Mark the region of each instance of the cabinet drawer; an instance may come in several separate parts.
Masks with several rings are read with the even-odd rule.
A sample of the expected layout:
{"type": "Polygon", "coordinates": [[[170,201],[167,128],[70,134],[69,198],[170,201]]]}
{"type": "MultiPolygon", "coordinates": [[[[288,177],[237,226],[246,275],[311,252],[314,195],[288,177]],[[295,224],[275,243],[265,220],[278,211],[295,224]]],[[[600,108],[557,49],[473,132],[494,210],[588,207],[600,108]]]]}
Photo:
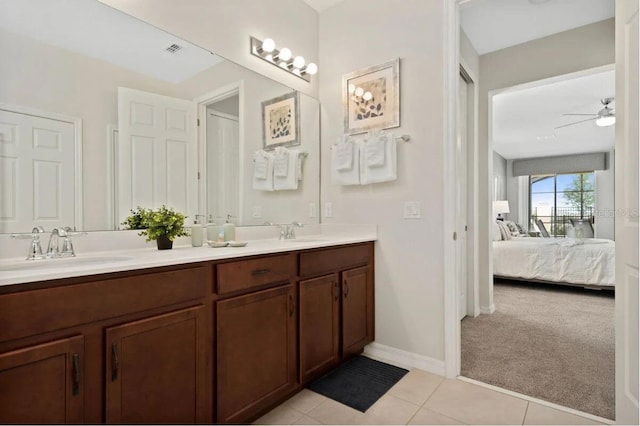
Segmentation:
{"type": "Polygon", "coordinates": [[[91,322],[203,298],[207,294],[208,274],[209,268],[203,266],[178,270],[137,275],[129,277],[96,281],[66,286],[9,294],[0,296],[0,312],[2,312],[3,324],[0,328],[0,341],[6,341],[70,327],[91,322]]]}
{"type": "Polygon", "coordinates": [[[300,254],[300,277],[306,277],[324,274],[336,271],[350,267],[368,264],[371,259],[371,243],[363,244],[310,252],[305,252],[300,254]]]}
{"type": "Polygon", "coordinates": [[[231,293],[235,293],[254,288],[265,286],[270,284],[289,281],[295,276],[296,268],[296,254],[287,254],[285,255],[272,256],[224,263],[217,266],[217,280],[218,294],[222,295],[231,293]]]}

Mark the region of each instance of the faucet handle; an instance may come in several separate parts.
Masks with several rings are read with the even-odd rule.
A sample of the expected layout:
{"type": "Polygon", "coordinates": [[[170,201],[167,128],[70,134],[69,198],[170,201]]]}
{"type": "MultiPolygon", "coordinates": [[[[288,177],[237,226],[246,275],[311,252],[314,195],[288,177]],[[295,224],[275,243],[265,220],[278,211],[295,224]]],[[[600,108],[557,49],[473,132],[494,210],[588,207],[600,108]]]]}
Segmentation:
{"type": "Polygon", "coordinates": [[[87,235],[87,232],[74,231],[69,227],[63,227],[64,234],[59,235],[64,238],[61,249],[59,253],[60,256],[66,256],[75,257],[75,253],[71,236],[82,236],[87,235]]]}
{"type": "Polygon", "coordinates": [[[43,257],[42,249],[40,239],[40,234],[45,232],[42,226],[37,226],[33,228],[31,233],[27,233],[11,234],[11,238],[22,239],[31,239],[31,242],[28,254],[26,260],[31,260],[42,259],[43,257]]]}

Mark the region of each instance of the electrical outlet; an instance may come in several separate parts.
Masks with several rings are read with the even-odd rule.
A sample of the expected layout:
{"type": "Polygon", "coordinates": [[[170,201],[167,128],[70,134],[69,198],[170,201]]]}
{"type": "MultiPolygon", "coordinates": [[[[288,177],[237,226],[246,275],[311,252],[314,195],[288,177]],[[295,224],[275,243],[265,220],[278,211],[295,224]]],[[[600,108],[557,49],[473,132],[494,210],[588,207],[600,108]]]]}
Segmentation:
{"type": "Polygon", "coordinates": [[[331,202],[326,202],[325,205],[325,215],[323,215],[327,218],[332,218],[333,216],[333,207],[331,202]]]}
{"type": "Polygon", "coordinates": [[[252,217],[255,218],[262,218],[262,206],[253,206],[252,211],[252,217]]]}
{"type": "Polygon", "coordinates": [[[404,203],[404,219],[416,219],[421,218],[421,203],[417,201],[408,201],[404,203]]]}
{"type": "Polygon", "coordinates": [[[309,202],[309,217],[312,218],[316,218],[318,213],[317,211],[317,207],[316,203],[311,202],[310,204],[309,202]]]}

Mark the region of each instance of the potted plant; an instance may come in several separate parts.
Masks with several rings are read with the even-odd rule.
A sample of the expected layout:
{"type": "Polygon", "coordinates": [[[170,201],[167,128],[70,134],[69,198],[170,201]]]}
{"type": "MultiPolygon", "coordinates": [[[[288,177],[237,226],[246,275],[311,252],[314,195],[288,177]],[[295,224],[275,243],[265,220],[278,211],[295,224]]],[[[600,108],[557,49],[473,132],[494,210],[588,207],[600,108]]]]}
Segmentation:
{"type": "Polygon", "coordinates": [[[156,240],[158,250],[171,249],[173,244],[173,240],[177,237],[190,235],[184,228],[184,223],[186,216],[163,205],[159,208],[155,210],[138,207],[137,211],[131,210],[131,215],[122,223],[130,229],[141,229],[139,235],[147,237],[146,242],[156,240]]]}

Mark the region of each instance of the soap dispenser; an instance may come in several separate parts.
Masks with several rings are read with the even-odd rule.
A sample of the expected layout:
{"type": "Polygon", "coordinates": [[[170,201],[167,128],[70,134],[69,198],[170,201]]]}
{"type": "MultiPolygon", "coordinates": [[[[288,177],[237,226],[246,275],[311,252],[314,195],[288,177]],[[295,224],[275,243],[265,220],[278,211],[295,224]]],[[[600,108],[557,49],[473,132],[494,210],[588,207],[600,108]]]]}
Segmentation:
{"type": "Polygon", "coordinates": [[[203,244],[203,228],[202,224],[198,220],[198,216],[202,215],[196,215],[196,220],[195,218],[194,223],[191,228],[191,232],[192,246],[195,247],[201,247],[203,244]]]}
{"type": "Polygon", "coordinates": [[[213,217],[210,213],[209,217],[207,225],[206,223],[207,240],[210,241],[216,241],[218,236],[218,228],[215,223],[213,219],[213,217]]]}
{"type": "Polygon", "coordinates": [[[224,237],[225,241],[234,241],[235,239],[235,224],[234,224],[229,220],[233,217],[229,214],[228,213],[227,218],[227,219],[224,225],[223,224],[224,233],[224,237]]]}

